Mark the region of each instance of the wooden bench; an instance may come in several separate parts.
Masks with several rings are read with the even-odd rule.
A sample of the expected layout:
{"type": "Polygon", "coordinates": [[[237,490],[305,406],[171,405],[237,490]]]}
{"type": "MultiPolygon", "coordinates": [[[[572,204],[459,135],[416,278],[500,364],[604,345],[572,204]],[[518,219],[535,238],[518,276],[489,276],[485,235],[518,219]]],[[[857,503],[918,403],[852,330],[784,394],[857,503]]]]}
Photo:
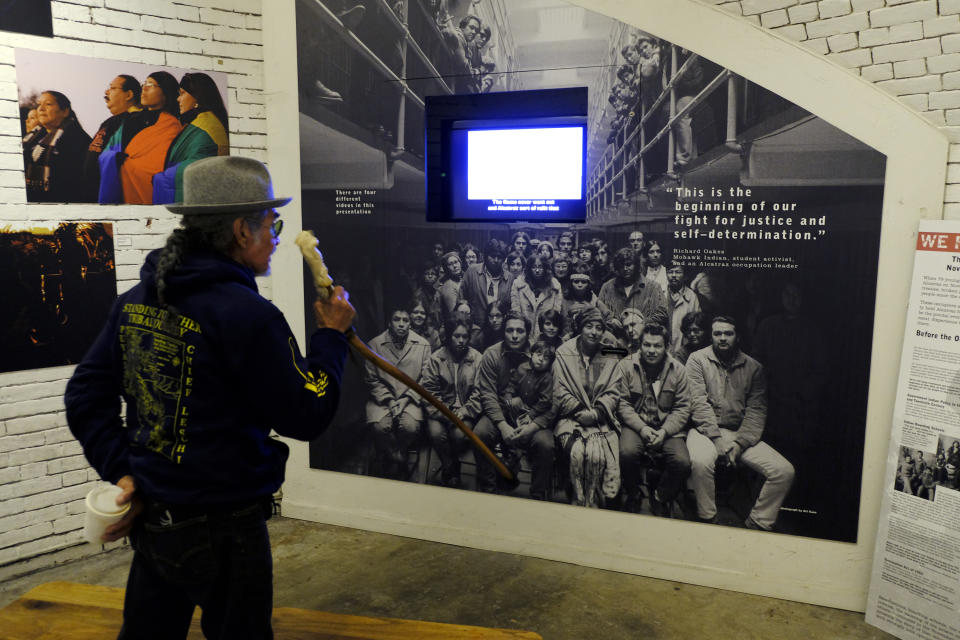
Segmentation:
{"type": "MultiPolygon", "coordinates": [[[[121,627],[124,589],[65,582],[51,582],[36,587],[0,611],[0,640],[101,640],[115,638],[121,627]]],[[[346,615],[293,608],[275,608],[273,615],[273,627],[276,640],[345,640],[349,639],[392,640],[542,640],[541,636],[533,632],[447,624],[410,620],[346,615]]],[[[194,617],[188,639],[203,639],[200,628],[198,610],[194,617]]]]}

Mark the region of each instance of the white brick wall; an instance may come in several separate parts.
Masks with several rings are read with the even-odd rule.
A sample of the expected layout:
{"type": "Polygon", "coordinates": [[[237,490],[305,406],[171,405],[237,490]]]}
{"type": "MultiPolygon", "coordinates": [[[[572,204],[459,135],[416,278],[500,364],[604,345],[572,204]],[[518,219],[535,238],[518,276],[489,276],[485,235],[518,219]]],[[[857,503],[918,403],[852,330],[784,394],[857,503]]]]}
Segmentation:
{"type": "MultiPolygon", "coordinates": [[[[161,207],[74,205],[26,205],[19,133],[14,47],[184,68],[227,72],[228,79],[227,107],[230,117],[231,153],[266,160],[266,117],[262,92],[261,0],[57,0],[53,1],[54,35],[52,39],[0,32],[0,224],[28,222],[32,225],[52,227],[64,221],[105,221],[113,223],[119,292],[125,291],[134,284],[147,251],[159,247],[178,219],[161,207]]],[[[73,366],[0,374],[0,580],[59,562],[99,552],[100,546],[82,545],[83,496],[98,479],[66,426],[62,396],[73,366]]],[[[260,290],[269,296],[269,282],[263,281],[260,290]]]]}
{"type": "MultiPolygon", "coordinates": [[[[911,60],[894,63],[894,73],[897,78],[905,78],[921,76],[927,73],[927,65],[923,59],[911,60]]],[[[932,88],[928,90],[936,90],[932,88]]]]}
{"type": "Polygon", "coordinates": [[[761,15],[761,26],[768,28],[775,28],[789,24],[790,20],[788,14],[785,10],[776,10],[765,13],[761,15]]]}
{"type": "Polygon", "coordinates": [[[705,4],[715,5],[732,14],[760,18],[760,25],[787,39],[799,42],[806,48],[821,55],[874,83],[938,126],[951,142],[952,153],[948,162],[944,217],[960,219],[960,193],[960,47],[960,0],[699,0],[705,4]],[[789,24],[783,22],[782,14],[786,10],[789,24]]]}
{"type": "Polygon", "coordinates": [[[859,45],[857,35],[855,34],[839,34],[826,39],[831,52],[842,52],[857,49],[859,45]]]}
{"type": "Polygon", "coordinates": [[[818,21],[806,23],[807,33],[810,38],[826,37],[844,33],[850,33],[865,29],[869,26],[869,21],[867,16],[867,12],[857,12],[845,16],[816,20],[818,21]]]}
{"type": "Polygon", "coordinates": [[[852,13],[852,8],[850,0],[821,0],[818,4],[820,18],[828,18],[846,15],[852,13]]]}

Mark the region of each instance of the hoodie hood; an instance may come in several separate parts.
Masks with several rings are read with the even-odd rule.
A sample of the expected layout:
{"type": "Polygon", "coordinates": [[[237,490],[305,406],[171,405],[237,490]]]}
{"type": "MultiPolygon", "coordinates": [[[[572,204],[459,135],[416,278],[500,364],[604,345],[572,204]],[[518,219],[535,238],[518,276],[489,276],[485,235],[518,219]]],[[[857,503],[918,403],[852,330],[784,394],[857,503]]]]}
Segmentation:
{"type": "MultiPolygon", "coordinates": [[[[253,270],[221,254],[210,251],[188,253],[174,270],[167,275],[167,297],[172,301],[176,298],[218,283],[236,283],[246,286],[255,292],[258,290],[253,270]]],[[[150,251],[140,272],[141,282],[148,291],[156,292],[156,273],[161,250],[150,251]]]]}

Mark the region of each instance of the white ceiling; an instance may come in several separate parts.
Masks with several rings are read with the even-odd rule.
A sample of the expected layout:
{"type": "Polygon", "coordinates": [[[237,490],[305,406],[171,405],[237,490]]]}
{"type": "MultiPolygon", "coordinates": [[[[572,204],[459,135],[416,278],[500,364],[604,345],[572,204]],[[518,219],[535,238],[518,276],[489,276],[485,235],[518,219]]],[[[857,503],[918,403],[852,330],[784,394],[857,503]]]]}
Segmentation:
{"type": "Polygon", "coordinates": [[[528,89],[552,88],[576,85],[591,86],[602,70],[600,66],[609,47],[609,39],[615,20],[559,0],[509,0],[504,3],[507,11],[506,22],[516,47],[516,57],[519,69],[523,72],[523,88],[528,89]]]}

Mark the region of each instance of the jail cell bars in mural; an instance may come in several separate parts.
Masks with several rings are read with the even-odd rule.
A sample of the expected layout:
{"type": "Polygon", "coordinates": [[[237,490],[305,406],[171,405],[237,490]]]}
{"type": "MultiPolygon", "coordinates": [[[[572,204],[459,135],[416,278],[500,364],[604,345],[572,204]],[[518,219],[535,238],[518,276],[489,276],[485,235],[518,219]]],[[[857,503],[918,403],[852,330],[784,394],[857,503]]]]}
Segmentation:
{"type": "Polygon", "coordinates": [[[0,344],[0,372],[73,364],[79,361],[98,333],[117,294],[112,225],[100,223],[64,223],[55,228],[0,228],[0,277],[3,281],[4,302],[0,307],[0,344]]]}

